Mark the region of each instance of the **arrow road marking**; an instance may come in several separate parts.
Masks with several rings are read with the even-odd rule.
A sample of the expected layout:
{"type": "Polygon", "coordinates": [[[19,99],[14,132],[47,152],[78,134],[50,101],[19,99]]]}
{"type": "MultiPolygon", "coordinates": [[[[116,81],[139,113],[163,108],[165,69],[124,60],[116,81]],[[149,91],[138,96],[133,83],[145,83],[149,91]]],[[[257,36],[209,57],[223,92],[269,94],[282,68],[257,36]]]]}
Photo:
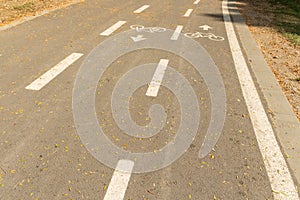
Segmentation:
{"type": "Polygon", "coordinates": [[[210,29],[211,29],[213,28],[208,25],[203,25],[198,27],[206,31],[210,29]]]}
{"type": "Polygon", "coordinates": [[[146,96],[149,96],[156,97],[158,93],[163,77],[166,69],[169,62],[169,60],[167,59],[161,59],[158,65],[151,81],[148,88],[147,93],[146,91],[146,96]]]}
{"type": "Polygon", "coordinates": [[[194,9],[188,9],[184,15],[182,16],[186,17],[189,17],[193,10],[194,9]]]}
{"type": "Polygon", "coordinates": [[[145,5],[143,6],[138,9],[133,12],[137,14],[138,14],[142,12],[151,6],[149,5],[145,5]]]}
{"type": "Polygon", "coordinates": [[[140,35],[136,36],[132,36],[131,39],[135,42],[137,42],[142,41],[147,39],[148,38],[144,38],[143,35],[140,35]]]}
{"type": "Polygon", "coordinates": [[[182,25],[178,25],[173,34],[171,37],[171,40],[177,40],[183,28],[183,26],[182,25]]]}
{"type": "Polygon", "coordinates": [[[112,177],[105,196],[104,199],[105,200],[123,200],[131,175],[134,164],[134,162],[130,160],[119,160],[119,161],[112,177]]]}
{"type": "Polygon", "coordinates": [[[105,31],[100,34],[102,36],[108,36],[118,29],[127,22],[125,21],[120,21],[116,23],[109,28],[105,30],[105,31]]]}
{"type": "Polygon", "coordinates": [[[25,88],[28,90],[39,90],[49,83],[52,80],[62,72],[68,67],[81,57],[84,54],[78,53],[73,53],[67,57],[55,66],[41,76],[25,88]]]}

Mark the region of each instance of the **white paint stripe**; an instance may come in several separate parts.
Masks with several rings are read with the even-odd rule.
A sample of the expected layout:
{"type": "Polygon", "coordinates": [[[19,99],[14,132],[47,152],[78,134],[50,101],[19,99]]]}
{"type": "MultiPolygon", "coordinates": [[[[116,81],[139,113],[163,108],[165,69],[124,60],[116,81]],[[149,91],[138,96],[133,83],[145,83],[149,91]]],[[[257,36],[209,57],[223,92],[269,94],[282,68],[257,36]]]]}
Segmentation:
{"type": "Polygon", "coordinates": [[[195,0],[193,4],[195,4],[195,5],[199,3],[201,0],[195,0]]]}
{"type": "Polygon", "coordinates": [[[100,34],[100,35],[104,36],[108,36],[118,29],[127,22],[125,21],[119,21],[113,25],[109,28],[105,30],[105,31],[100,34]]]}
{"type": "Polygon", "coordinates": [[[156,97],[158,93],[163,77],[166,69],[169,62],[169,60],[167,59],[161,59],[157,67],[152,79],[150,83],[147,91],[146,94],[148,96],[156,97]]]}
{"type": "Polygon", "coordinates": [[[186,17],[189,17],[193,10],[194,9],[188,9],[184,15],[182,16],[186,17]]]}
{"type": "Polygon", "coordinates": [[[81,57],[84,54],[78,53],[73,53],[67,57],[59,63],[53,67],[48,71],[41,76],[29,85],[26,88],[26,89],[31,90],[39,90],[49,83],[52,80],[62,72],[68,67],[81,57]]]}
{"type": "Polygon", "coordinates": [[[134,11],[134,13],[138,14],[142,12],[151,6],[149,5],[144,5],[138,9],[134,11]]]}
{"type": "Polygon", "coordinates": [[[178,25],[173,34],[171,38],[171,40],[177,40],[183,28],[183,26],[182,25],[178,25]]]}
{"type": "Polygon", "coordinates": [[[134,164],[134,162],[130,160],[119,160],[119,161],[112,177],[106,193],[104,199],[105,200],[123,200],[131,175],[134,164]]]}
{"type": "Polygon", "coordinates": [[[233,25],[230,18],[230,14],[228,8],[227,0],[223,0],[222,5],[223,15],[227,34],[235,66],[241,86],[242,90],[254,130],[263,159],[273,192],[274,199],[279,200],[299,200],[298,194],[285,160],[278,144],[271,125],[262,104],[248,68],[236,36],[233,25]]]}

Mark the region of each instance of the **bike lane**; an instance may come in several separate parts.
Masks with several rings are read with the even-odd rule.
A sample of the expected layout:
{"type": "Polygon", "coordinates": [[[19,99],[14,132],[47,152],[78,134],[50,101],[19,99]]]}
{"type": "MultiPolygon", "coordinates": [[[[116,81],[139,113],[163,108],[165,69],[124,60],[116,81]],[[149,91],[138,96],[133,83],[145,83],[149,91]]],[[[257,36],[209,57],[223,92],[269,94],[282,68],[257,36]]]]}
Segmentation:
{"type": "MultiPolygon", "coordinates": [[[[163,27],[169,30],[162,33],[156,29],[142,30],[138,29],[132,30],[126,35],[127,41],[117,40],[118,31],[110,36],[101,38],[101,42],[111,38],[117,45],[110,45],[105,52],[94,50],[94,54],[90,55],[91,48],[82,47],[87,56],[81,67],[82,72],[94,65],[102,65],[111,61],[111,55],[123,48],[139,47],[138,50],[125,53],[116,58],[103,73],[97,85],[95,93],[95,110],[99,125],[109,139],[125,151],[159,154],[159,149],[172,141],[180,127],[182,114],[191,115],[192,111],[184,112],[181,107],[180,97],[185,95],[184,103],[195,97],[198,102],[200,120],[195,138],[180,158],[170,163],[173,155],[170,150],[159,160],[168,167],[161,169],[135,173],[127,177],[128,187],[119,185],[127,180],[117,181],[119,188],[109,197],[111,178],[115,170],[108,167],[97,160],[92,158],[89,152],[94,153],[83,139],[80,151],[75,150],[68,159],[75,164],[78,152],[81,160],[88,156],[87,164],[91,165],[86,172],[96,176],[82,177],[76,174],[75,168],[68,172],[68,165],[60,164],[65,156],[59,158],[58,165],[62,171],[67,173],[73,188],[77,186],[76,181],[81,180],[80,186],[86,197],[94,198],[121,199],[117,198],[122,188],[126,190],[125,199],[266,199],[272,199],[273,195],[269,180],[253,129],[246,105],[237,76],[223,20],[222,11],[220,1],[202,1],[197,4],[191,1],[177,2],[166,1],[162,3],[153,1],[148,9],[139,16],[125,15],[120,14],[120,20],[128,19],[122,30],[130,29],[130,25],[140,24],[146,27],[163,27]],[[226,111],[225,122],[220,137],[214,140],[218,142],[204,159],[198,156],[211,121],[215,120],[211,111],[216,102],[211,101],[211,86],[219,85],[218,79],[212,79],[204,73],[200,73],[195,66],[199,65],[201,69],[217,67],[223,82],[226,95],[226,111]],[[148,84],[144,84],[137,88],[129,98],[130,117],[138,126],[142,127],[157,119],[156,123],[149,129],[160,130],[158,134],[149,138],[142,138],[149,132],[126,132],[127,128],[132,131],[131,127],[120,127],[113,114],[123,116],[119,112],[123,105],[127,109],[125,102],[129,99],[123,97],[119,99],[122,103],[117,103],[117,107],[112,107],[111,99],[116,86],[122,87],[116,93],[120,93],[127,97],[126,91],[145,80],[148,84]],[[161,60],[168,60],[166,70],[161,82],[157,96],[151,97],[146,95],[148,87],[161,60]],[[197,49],[187,45],[188,41],[184,34],[202,32],[193,35],[204,36],[198,38],[194,38],[195,42],[201,45],[208,53],[200,51],[200,56],[197,49]],[[155,127],[164,121],[160,108],[151,108],[152,104],[159,104],[164,107],[166,115],[164,127],[155,127]],[[177,74],[171,70],[174,69],[182,75],[192,90],[177,78],[177,74]],[[202,61],[194,63],[189,58],[183,58],[185,54],[202,61]],[[194,8],[189,18],[184,17],[186,10],[194,8]],[[146,42],[154,37],[158,44],[152,41],[145,47],[141,44],[146,42]],[[137,66],[144,67],[136,75],[133,71],[137,66]],[[84,145],[90,151],[83,154],[84,145]],[[215,41],[214,38],[225,38],[221,41],[215,41]],[[124,79],[123,85],[117,82],[124,79]],[[177,34],[181,27],[182,34],[177,34]],[[152,47],[161,47],[156,50],[152,47]],[[179,87],[178,93],[174,92],[179,87]],[[204,25],[209,25],[211,29],[204,25]]],[[[73,109],[65,118],[65,122],[70,126],[77,126],[76,130],[69,127],[64,131],[69,131],[82,137],[81,132],[76,123],[76,105],[76,98],[88,94],[78,89],[80,96],[72,95],[73,109]],[[72,112],[75,116],[75,124],[73,124],[72,112]]],[[[56,171],[49,165],[51,171],[46,175],[37,175],[35,180],[37,184],[47,184],[42,179],[46,177],[53,184],[57,178],[51,173],[56,171]]],[[[78,71],[74,70],[72,80],[83,78],[88,87],[88,80],[93,77],[93,73],[86,76],[74,75],[78,71]]],[[[81,142],[77,137],[76,141],[68,140],[68,145],[76,150],[76,144],[81,142]]],[[[113,19],[106,22],[102,27],[103,31],[118,20],[113,19]]],[[[79,110],[79,114],[87,114],[86,110],[90,111],[92,104],[87,104],[84,110],[79,110]]],[[[78,192],[68,191],[76,198],[84,197],[78,192]]],[[[52,196],[55,192],[44,188],[47,197],[52,196]]],[[[65,103],[70,110],[71,106],[70,94],[65,103]]],[[[47,127],[52,127],[56,120],[52,118],[53,124],[42,123],[47,127]]],[[[190,124],[191,128],[197,124],[197,120],[193,119],[190,124]]],[[[74,85],[70,85],[65,89],[70,93],[74,85]]],[[[63,181],[59,181],[56,190],[63,185],[63,181]]],[[[114,156],[118,157],[120,152],[111,152],[114,156]]],[[[143,4],[131,6],[138,9],[143,4]]],[[[187,128],[185,134],[193,135],[187,128]]],[[[197,112],[190,117],[196,118],[197,112]]],[[[67,194],[65,197],[60,196],[56,198],[68,198],[67,194]]],[[[80,124],[86,131],[85,124],[80,124]]],[[[99,70],[95,75],[100,77],[99,70]]],[[[60,106],[54,103],[53,108],[60,106]]],[[[103,155],[99,153],[99,157],[111,155],[103,155]]],[[[42,96],[48,96],[46,91],[42,96]]],[[[182,143],[189,144],[183,139],[182,143]]],[[[140,161],[133,158],[133,162],[140,161]]],[[[63,115],[61,111],[57,116],[63,115]]],[[[192,109],[197,110],[195,105],[192,109]]],[[[76,82],[74,86],[76,92],[76,82]]]]}
{"type": "MultiPolygon", "coordinates": [[[[178,25],[184,25],[182,33],[202,33],[202,36],[206,36],[211,35],[211,39],[215,36],[223,37],[225,41],[216,41],[212,40],[208,37],[200,37],[193,39],[203,46],[210,56],[218,68],[223,79],[226,92],[226,118],[222,132],[217,144],[211,152],[205,158],[199,159],[198,154],[205,136],[211,116],[210,110],[212,105],[210,101],[210,95],[205,81],[193,67],[190,63],[166,52],[152,53],[147,57],[145,52],[135,52],[134,56],[143,57],[143,62],[149,63],[153,59],[168,58],[171,66],[177,70],[187,78],[193,87],[197,96],[200,101],[201,118],[197,136],[187,151],[175,162],[171,165],[161,170],[152,172],[147,174],[132,174],[128,187],[127,192],[124,199],[234,199],[272,199],[272,192],[261,155],[257,144],[256,139],[240,87],[237,77],[227,36],[223,20],[221,5],[219,1],[201,1],[188,19],[180,17],[176,18],[176,23],[171,23],[171,27],[176,27],[178,25]],[[198,26],[209,25],[213,29],[205,30],[198,26]],[[215,17],[211,17],[212,13],[215,17]]],[[[144,97],[144,91],[142,88],[133,95],[133,108],[140,107],[147,109],[147,97],[144,97]]],[[[171,133],[173,128],[176,130],[176,126],[181,119],[176,118],[180,115],[179,109],[180,105],[174,105],[176,112],[168,112],[172,117],[168,123],[174,125],[170,127],[171,133]]],[[[163,105],[166,103],[168,96],[166,89],[162,88],[155,101],[163,105]]],[[[159,144],[152,145],[138,141],[138,145],[133,145],[146,149],[156,149],[159,144]]],[[[158,24],[163,27],[170,27],[167,17],[158,24]]],[[[177,47],[183,51],[189,51],[184,46],[184,41],[177,47]]],[[[141,120],[138,113],[132,113],[133,117],[138,121],[141,120]]],[[[166,137],[168,130],[164,130],[161,137],[166,137]]],[[[205,60],[203,60],[203,66],[207,65],[205,60]]],[[[174,7],[180,7],[176,2],[174,7]]],[[[118,132],[114,128],[113,133],[118,132]]],[[[133,146],[129,142],[128,147],[133,146]]],[[[131,59],[135,59],[132,55],[131,59]]]]}

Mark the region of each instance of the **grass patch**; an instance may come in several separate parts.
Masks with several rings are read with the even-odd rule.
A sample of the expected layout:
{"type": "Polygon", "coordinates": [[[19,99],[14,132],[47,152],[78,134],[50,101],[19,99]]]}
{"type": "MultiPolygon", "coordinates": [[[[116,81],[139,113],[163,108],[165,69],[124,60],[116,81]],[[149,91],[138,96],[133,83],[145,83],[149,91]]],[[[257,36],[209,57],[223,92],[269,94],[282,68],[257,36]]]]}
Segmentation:
{"type": "Polygon", "coordinates": [[[294,33],[290,33],[286,32],[282,34],[287,38],[293,43],[298,46],[300,46],[300,36],[294,33]]]}
{"type": "Polygon", "coordinates": [[[35,10],[35,8],[34,3],[30,2],[28,2],[22,5],[14,6],[13,9],[24,12],[31,12],[35,10]]]}
{"type": "Polygon", "coordinates": [[[276,18],[275,17],[276,22],[275,22],[279,29],[287,39],[288,39],[294,44],[299,47],[300,43],[300,5],[299,0],[269,0],[269,1],[273,6],[273,13],[275,14],[276,18]]]}
{"type": "Polygon", "coordinates": [[[269,0],[270,3],[275,4],[280,4],[288,8],[299,15],[298,16],[300,15],[300,7],[299,0],[269,0]]]}

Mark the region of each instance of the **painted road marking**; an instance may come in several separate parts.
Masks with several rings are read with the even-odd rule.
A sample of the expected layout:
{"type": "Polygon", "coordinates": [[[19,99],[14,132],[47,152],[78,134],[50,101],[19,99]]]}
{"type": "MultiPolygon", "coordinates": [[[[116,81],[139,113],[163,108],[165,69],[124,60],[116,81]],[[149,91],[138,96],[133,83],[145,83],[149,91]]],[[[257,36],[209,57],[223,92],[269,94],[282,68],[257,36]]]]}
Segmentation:
{"type": "Polygon", "coordinates": [[[184,15],[182,16],[186,17],[189,17],[193,10],[194,9],[188,9],[184,15]]]}
{"type": "Polygon", "coordinates": [[[143,35],[138,35],[134,37],[133,35],[131,38],[134,42],[139,42],[147,39],[146,37],[145,39],[143,35]]]}
{"type": "Polygon", "coordinates": [[[158,65],[151,81],[148,88],[147,93],[146,91],[146,96],[149,96],[156,97],[158,93],[163,77],[166,69],[169,62],[169,60],[167,59],[161,59],[158,65]]]}
{"type": "Polygon", "coordinates": [[[183,28],[183,26],[182,25],[178,25],[175,30],[171,38],[171,40],[177,40],[178,39],[181,32],[183,28]]]}
{"type": "Polygon", "coordinates": [[[260,99],[254,83],[248,68],[236,36],[229,12],[227,0],[223,0],[222,5],[223,15],[227,34],[233,58],[241,87],[248,109],[253,127],[259,146],[270,182],[273,193],[274,199],[279,200],[300,200],[294,184],[290,173],[283,155],[278,144],[271,125],[269,121],[260,99]]]}
{"type": "Polygon", "coordinates": [[[134,11],[134,13],[138,14],[144,11],[151,6],[149,5],[143,5],[143,6],[134,11]]]}
{"type": "Polygon", "coordinates": [[[201,0],[195,0],[193,4],[195,4],[195,5],[199,3],[201,0]]]}
{"type": "Polygon", "coordinates": [[[26,87],[26,89],[31,90],[39,90],[49,83],[52,80],[67,68],[82,56],[84,55],[80,53],[73,53],[67,57],[59,63],[52,68],[26,87]]]}
{"type": "Polygon", "coordinates": [[[105,196],[104,199],[105,200],[123,200],[131,175],[134,164],[134,162],[130,160],[119,160],[119,161],[115,170],[112,177],[105,196]]]}
{"type": "Polygon", "coordinates": [[[212,29],[213,28],[208,25],[201,25],[203,26],[199,26],[199,28],[204,30],[205,31],[210,30],[208,29],[212,29]]]}
{"type": "Polygon", "coordinates": [[[119,21],[113,25],[100,34],[102,36],[108,36],[118,29],[123,25],[128,22],[125,21],[119,21]]]}

